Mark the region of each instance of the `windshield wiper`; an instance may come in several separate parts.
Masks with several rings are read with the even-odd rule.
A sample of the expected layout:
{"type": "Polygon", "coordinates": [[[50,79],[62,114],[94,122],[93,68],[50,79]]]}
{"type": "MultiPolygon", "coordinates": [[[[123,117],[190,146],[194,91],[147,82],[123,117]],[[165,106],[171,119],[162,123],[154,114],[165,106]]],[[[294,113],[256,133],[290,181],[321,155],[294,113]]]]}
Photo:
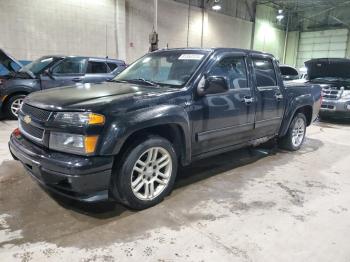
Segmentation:
{"type": "Polygon", "coordinates": [[[147,80],[143,78],[140,78],[136,79],[128,79],[125,81],[130,82],[141,82],[147,84],[151,86],[158,86],[159,84],[150,80],[147,80]]]}

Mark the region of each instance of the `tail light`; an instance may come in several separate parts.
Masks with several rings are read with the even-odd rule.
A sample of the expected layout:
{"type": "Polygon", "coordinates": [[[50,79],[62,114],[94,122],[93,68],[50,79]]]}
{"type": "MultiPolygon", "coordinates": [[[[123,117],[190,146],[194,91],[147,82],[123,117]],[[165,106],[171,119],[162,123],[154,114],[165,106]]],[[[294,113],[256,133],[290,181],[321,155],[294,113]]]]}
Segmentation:
{"type": "Polygon", "coordinates": [[[21,133],[19,129],[20,128],[16,128],[13,132],[13,134],[16,138],[20,137],[21,133]]]}

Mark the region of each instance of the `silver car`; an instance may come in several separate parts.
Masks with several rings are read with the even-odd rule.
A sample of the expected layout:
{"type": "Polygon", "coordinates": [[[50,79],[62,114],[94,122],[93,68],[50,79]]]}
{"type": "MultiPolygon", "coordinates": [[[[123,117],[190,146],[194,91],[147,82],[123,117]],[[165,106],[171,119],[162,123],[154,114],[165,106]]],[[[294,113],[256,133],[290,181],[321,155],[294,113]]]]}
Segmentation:
{"type": "Polygon", "coordinates": [[[308,78],[310,82],[320,84],[322,88],[323,101],[321,107],[320,113],[319,114],[321,118],[325,118],[329,117],[342,119],[343,118],[350,118],[350,59],[334,58],[322,58],[320,59],[315,59],[305,62],[305,64],[308,70],[308,78]]]}

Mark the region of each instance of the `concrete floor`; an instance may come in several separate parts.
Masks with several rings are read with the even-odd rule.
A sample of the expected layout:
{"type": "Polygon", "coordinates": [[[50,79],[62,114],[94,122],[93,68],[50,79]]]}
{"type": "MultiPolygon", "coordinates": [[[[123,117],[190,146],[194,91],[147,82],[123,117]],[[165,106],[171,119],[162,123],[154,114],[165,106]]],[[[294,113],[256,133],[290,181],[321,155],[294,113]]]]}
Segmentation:
{"type": "Polygon", "coordinates": [[[350,261],[349,237],[350,231],[350,125],[318,123],[308,129],[306,143],[301,151],[293,153],[280,151],[274,154],[265,149],[241,150],[201,161],[181,171],[174,192],[159,205],[141,212],[132,212],[116,204],[86,205],[51,196],[39,187],[24,171],[20,164],[10,159],[6,144],[11,130],[16,126],[16,122],[2,122],[0,129],[0,261],[177,261],[307,261],[350,261]]]}

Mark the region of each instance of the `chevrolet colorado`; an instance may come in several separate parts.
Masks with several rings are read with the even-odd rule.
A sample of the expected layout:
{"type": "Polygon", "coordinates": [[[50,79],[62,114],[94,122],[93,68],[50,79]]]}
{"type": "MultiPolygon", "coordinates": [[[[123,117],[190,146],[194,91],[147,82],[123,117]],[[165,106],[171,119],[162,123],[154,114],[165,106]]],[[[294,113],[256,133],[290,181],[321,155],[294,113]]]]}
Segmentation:
{"type": "Polygon", "coordinates": [[[283,84],[277,62],[272,55],[248,50],[221,48],[217,49],[177,49],[161,50],[145,55],[122,72],[112,81],[99,84],[85,84],[80,86],[60,88],[33,93],[26,98],[19,114],[19,128],[14,131],[8,144],[14,159],[21,161],[29,174],[45,187],[52,191],[78,200],[91,202],[108,199],[114,199],[133,209],[144,209],[159,203],[172,190],[179,165],[185,166],[198,159],[247,146],[255,146],[276,137],[283,148],[294,151],[301,147],[305,137],[306,127],[312,123],[318,114],[321,103],[321,89],[319,85],[283,84]]]}

